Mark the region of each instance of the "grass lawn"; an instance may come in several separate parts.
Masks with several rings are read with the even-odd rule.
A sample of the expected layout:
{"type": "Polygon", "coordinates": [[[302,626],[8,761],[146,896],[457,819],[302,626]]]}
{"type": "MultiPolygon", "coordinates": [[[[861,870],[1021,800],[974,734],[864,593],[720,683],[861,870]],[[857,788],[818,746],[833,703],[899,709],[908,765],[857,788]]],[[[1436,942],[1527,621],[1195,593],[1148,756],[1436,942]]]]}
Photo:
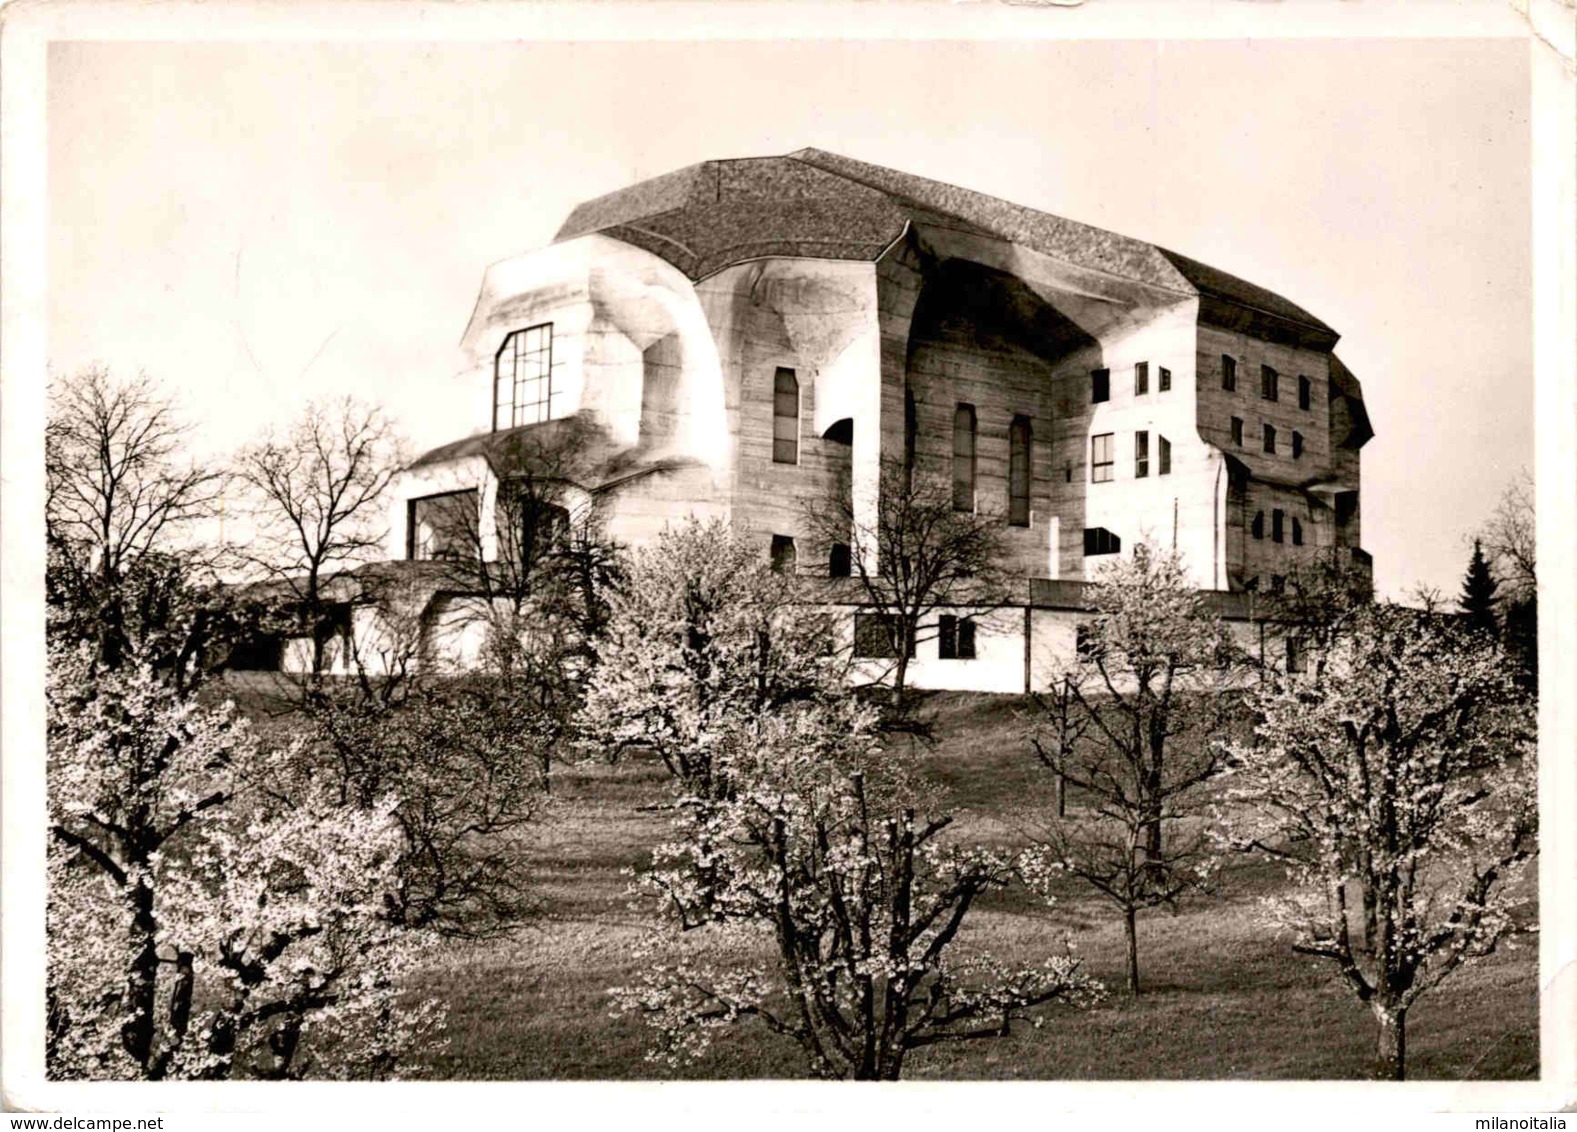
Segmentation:
{"type": "MultiPolygon", "coordinates": [[[[1089,1011],[1054,1013],[1042,1029],[1018,1028],[1011,1037],[917,1051],[906,1065],[906,1077],[959,1079],[1364,1078],[1369,1072],[1375,1034],[1369,1011],[1338,981],[1332,964],[1297,955],[1256,923],[1256,900],[1280,881],[1274,869],[1229,869],[1214,897],[1140,921],[1140,959],[1146,990],[1137,1000],[1122,996],[1122,927],[1108,908],[1072,890],[1053,912],[1010,893],[979,904],[960,946],[986,946],[1004,959],[1035,960],[1070,937],[1090,972],[1115,992],[1089,1011]]],[[[677,1077],[780,1078],[805,1075],[798,1048],[749,1021],[726,1033],[706,1058],[680,1072],[644,1061],[646,1029],[638,1019],[614,1016],[607,988],[635,981],[633,950],[650,926],[629,904],[630,871],[643,865],[650,846],[666,834],[664,771],[648,762],[570,767],[557,773],[553,808],[532,839],[528,863],[544,909],[542,919],[506,939],[437,948],[419,989],[448,1003],[450,1043],[431,1068],[439,1078],[552,1079],[677,1077]]],[[[1409,1076],[1414,1079],[1531,1079],[1538,1075],[1537,950],[1526,936],[1521,945],[1457,974],[1421,1001],[1408,1018],[1409,1076]]],[[[996,816],[1050,795],[1048,777],[1028,751],[1014,698],[951,694],[933,698],[937,741],[916,755],[958,808],[973,837],[1012,836],[996,816]]]]}

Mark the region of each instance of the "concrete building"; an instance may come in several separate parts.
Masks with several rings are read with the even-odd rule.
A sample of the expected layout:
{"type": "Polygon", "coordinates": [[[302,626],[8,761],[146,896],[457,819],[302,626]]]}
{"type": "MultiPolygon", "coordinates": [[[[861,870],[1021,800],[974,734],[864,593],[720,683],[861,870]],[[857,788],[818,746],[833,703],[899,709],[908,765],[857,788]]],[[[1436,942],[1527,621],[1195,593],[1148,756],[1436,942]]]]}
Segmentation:
{"type": "MultiPolygon", "coordinates": [[[[1332,352],[1338,333],[1287,299],[1178,254],[1141,241],[926,179],[811,149],[785,156],[705,162],[619,190],[574,208],[551,245],[491,265],[462,340],[464,378],[445,394],[470,400],[476,432],[416,459],[396,481],[388,558],[417,561],[442,552],[444,500],[479,501],[481,553],[497,554],[490,518],[507,447],[572,422],[581,443],[566,482],[567,507],[593,507],[612,539],[636,546],[684,514],[724,517],[800,573],[840,573],[847,548],[813,544],[804,509],[834,491],[851,491],[857,517],[875,509],[881,460],[900,456],[952,478],[957,506],[1002,514],[1012,571],[1026,579],[1023,608],[995,611],[972,659],[917,658],[915,684],[1022,692],[1073,640],[1079,586],[1108,555],[1126,553],[1141,539],[1178,547],[1199,587],[1219,592],[1229,618],[1252,604],[1224,595],[1273,591],[1300,560],[1324,552],[1367,570],[1360,539],[1360,450],[1372,434],[1358,381],[1332,352]]],[[[442,623],[441,594],[428,619],[442,623]]]]}

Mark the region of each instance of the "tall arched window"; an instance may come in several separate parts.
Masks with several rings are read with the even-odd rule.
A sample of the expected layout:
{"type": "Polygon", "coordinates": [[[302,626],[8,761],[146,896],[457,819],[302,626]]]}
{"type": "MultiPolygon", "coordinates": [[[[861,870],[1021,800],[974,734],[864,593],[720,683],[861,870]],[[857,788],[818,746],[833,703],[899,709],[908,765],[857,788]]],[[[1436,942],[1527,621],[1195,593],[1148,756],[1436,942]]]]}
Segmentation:
{"type": "Polygon", "coordinates": [[[552,388],[552,360],[553,324],[546,323],[510,333],[504,340],[495,359],[495,396],[493,420],[494,430],[541,422],[557,415],[556,391],[552,388]]]}
{"type": "Polygon", "coordinates": [[[975,508],[976,454],[976,417],[974,407],[966,403],[959,403],[955,410],[953,434],[953,507],[955,511],[973,512],[975,508]]]}
{"type": "Polygon", "coordinates": [[[774,391],[773,461],[777,463],[798,464],[799,413],[799,388],[794,369],[780,367],[775,372],[774,391]]]}
{"type": "Polygon", "coordinates": [[[1009,482],[1009,525],[1025,527],[1029,525],[1030,508],[1031,452],[1032,429],[1029,417],[1020,415],[1014,417],[1010,427],[1009,482]]]}

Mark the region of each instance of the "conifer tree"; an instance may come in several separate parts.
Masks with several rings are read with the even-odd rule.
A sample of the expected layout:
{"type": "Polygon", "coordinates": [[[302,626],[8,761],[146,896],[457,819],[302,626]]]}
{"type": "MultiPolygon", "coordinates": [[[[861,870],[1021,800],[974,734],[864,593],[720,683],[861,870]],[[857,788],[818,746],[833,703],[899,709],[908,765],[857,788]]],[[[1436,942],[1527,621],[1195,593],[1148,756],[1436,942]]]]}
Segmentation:
{"type": "Polygon", "coordinates": [[[1468,570],[1465,576],[1459,605],[1471,629],[1497,637],[1499,632],[1495,609],[1497,584],[1482,550],[1481,540],[1475,539],[1473,553],[1468,570]]]}

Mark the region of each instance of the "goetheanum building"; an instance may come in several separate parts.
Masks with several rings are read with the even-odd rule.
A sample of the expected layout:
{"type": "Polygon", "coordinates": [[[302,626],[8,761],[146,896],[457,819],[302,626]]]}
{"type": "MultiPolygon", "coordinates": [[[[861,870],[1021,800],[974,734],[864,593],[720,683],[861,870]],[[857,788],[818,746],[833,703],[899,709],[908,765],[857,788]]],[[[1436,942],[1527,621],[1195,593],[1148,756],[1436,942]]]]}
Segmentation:
{"type": "MultiPolygon", "coordinates": [[[[684,515],[724,517],[785,569],[833,576],[849,569],[847,545],[815,543],[805,509],[834,491],[851,491],[856,514],[875,507],[881,461],[901,456],[951,479],[956,507],[1000,513],[1012,571],[1026,580],[1023,607],[974,640],[973,657],[917,657],[916,684],[1023,691],[1043,659],[1073,645],[1078,586],[1109,555],[1126,553],[1140,538],[1179,548],[1199,587],[1220,592],[1228,616],[1245,603],[1225,595],[1275,590],[1302,559],[1323,552],[1368,569],[1360,543],[1360,450],[1372,434],[1358,381],[1332,352],[1339,335],[1309,312],[1271,292],[1161,247],[930,180],[808,148],[785,156],[705,162],[616,191],[574,208],[551,245],[491,265],[462,340],[464,375],[453,393],[471,402],[475,433],[422,455],[397,479],[389,558],[416,561],[444,553],[444,502],[462,492],[480,514],[479,553],[498,553],[489,518],[509,445],[571,421],[585,442],[565,485],[565,507],[593,507],[611,539],[636,546],[684,515]]],[[[441,593],[428,616],[441,638],[441,593]]]]}

